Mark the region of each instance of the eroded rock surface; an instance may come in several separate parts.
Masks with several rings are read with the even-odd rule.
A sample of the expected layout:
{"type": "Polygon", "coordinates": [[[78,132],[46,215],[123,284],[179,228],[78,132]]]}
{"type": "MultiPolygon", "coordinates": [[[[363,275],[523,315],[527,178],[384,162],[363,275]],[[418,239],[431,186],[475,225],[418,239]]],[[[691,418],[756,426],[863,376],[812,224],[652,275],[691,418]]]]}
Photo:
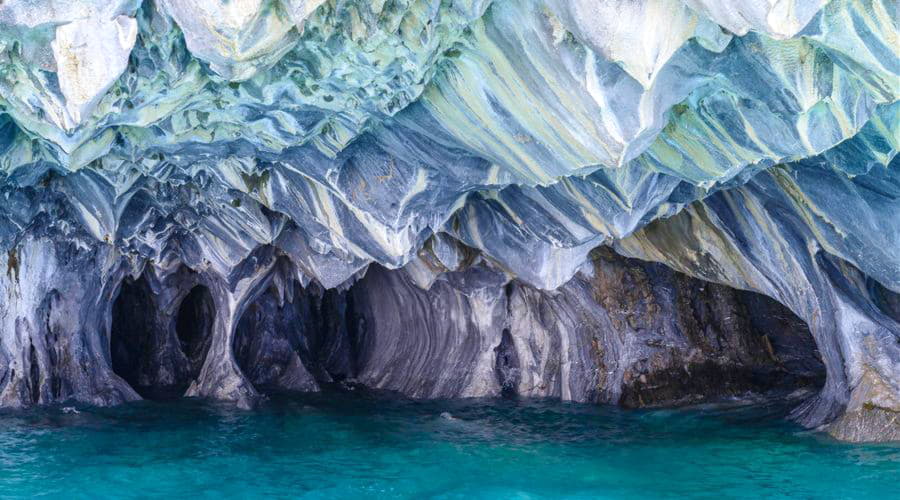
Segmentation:
{"type": "Polygon", "coordinates": [[[897,5],[889,0],[704,1],[418,0],[363,2],[352,0],[9,0],[0,4],[0,259],[7,264],[0,280],[0,405],[21,406],[71,400],[105,405],[165,392],[215,398],[250,406],[269,390],[315,390],[333,382],[355,382],[421,397],[515,394],[641,406],[670,404],[819,384],[819,358],[827,375],[820,391],[795,411],[798,421],[852,441],[897,439],[900,402],[900,103],[897,5]]]}
{"type": "MultiPolygon", "coordinates": [[[[547,397],[639,407],[685,404],[759,395],[785,395],[798,391],[813,394],[825,381],[825,367],[807,325],[780,304],[764,296],[690,278],[661,265],[622,258],[606,247],[592,254],[591,263],[558,290],[544,291],[509,277],[479,258],[460,270],[442,273],[424,289],[416,282],[414,269],[389,270],[374,265],[345,291],[326,291],[316,284],[268,288],[247,306],[236,327],[233,342],[234,360],[256,392],[317,391],[323,383],[346,382],[399,392],[415,398],[440,398],[498,396],[547,397]]],[[[133,385],[166,389],[180,379],[182,392],[200,373],[186,339],[211,331],[212,305],[191,298],[204,288],[188,275],[176,274],[182,280],[180,304],[174,324],[171,307],[134,309],[142,328],[126,331],[134,323],[129,305],[150,302],[157,296],[143,275],[118,297],[113,320],[113,369],[133,385]],[[116,364],[117,346],[131,345],[130,359],[142,362],[116,364]]]]}

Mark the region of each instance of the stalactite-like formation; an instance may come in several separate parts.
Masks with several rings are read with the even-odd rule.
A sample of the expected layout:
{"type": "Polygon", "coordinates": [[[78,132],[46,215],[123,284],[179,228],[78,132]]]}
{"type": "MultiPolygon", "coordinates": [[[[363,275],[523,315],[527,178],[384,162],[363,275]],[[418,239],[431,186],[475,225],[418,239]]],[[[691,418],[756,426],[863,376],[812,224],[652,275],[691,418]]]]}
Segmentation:
{"type": "Polygon", "coordinates": [[[417,397],[542,396],[636,406],[683,404],[751,393],[795,395],[797,421],[855,441],[900,439],[900,87],[896,4],[890,0],[643,0],[395,0],[375,3],[351,0],[10,0],[0,3],[0,271],[0,407],[76,402],[103,405],[150,397],[206,396],[250,407],[267,393],[361,384],[417,397]]]}

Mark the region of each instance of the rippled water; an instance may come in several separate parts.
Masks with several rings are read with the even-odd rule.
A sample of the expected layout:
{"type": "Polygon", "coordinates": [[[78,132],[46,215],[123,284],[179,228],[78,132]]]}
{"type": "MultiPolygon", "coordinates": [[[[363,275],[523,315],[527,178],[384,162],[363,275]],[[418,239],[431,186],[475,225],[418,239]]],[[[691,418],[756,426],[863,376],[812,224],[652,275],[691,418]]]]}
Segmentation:
{"type": "Polygon", "coordinates": [[[547,401],[475,400],[448,402],[419,402],[369,394],[337,394],[276,399],[251,412],[190,400],[167,403],[142,402],[109,409],[81,409],[79,414],[64,413],[61,408],[0,415],[0,497],[31,497],[41,495],[70,498],[127,497],[237,497],[260,496],[319,498],[618,498],[677,497],[755,498],[781,496],[804,498],[894,498],[900,481],[900,445],[846,445],[780,420],[783,408],[716,408],[656,411],[623,411],[611,408],[547,401]]]}

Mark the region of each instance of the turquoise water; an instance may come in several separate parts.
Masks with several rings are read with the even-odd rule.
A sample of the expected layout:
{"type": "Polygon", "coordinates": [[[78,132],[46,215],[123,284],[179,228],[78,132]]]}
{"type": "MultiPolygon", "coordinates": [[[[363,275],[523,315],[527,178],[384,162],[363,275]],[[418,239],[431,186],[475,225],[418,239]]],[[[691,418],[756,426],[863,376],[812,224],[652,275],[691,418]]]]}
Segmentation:
{"type": "Polygon", "coordinates": [[[164,497],[445,498],[648,498],[692,496],[714,498],[895,498],[900,480],[900,445],[844,445],[781,420],[784,408],[718,408],[629,412],[611,408],[549,401],[474,400],[447,402],[415,402],[382,395],[340,393],[272,400],[253,412],[189,400],[168,403],[144,402],[106,409],[81,409],[78,415],[55,409],[0,414],[0,497],[129,498],[164,497]]]}

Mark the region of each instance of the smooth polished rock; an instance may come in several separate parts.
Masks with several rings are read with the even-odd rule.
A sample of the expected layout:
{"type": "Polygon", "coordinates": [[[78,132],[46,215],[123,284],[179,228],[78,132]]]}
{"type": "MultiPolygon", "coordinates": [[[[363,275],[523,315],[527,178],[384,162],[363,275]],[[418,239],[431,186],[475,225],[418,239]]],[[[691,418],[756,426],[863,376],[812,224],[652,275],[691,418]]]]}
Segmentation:
{"type": "Polygon", "coordinates": [[[411,0],[365,2],[353,0],[195,0],[100,1],[10,0],[0,4],[0,255],[7,254],[0,374],[3,406],[51,403],[66,398],[106,405],[137,397],[133,389],[165,389],[252,406],[270,387],[311,390],[336,381],[357,381],[422,397],[517,394],[642,404],[698,400],[727,392],[708,384],[671,385],[681,364],[741,387],[766,364],[756,354],[765,344],[736,341],[774,324],[723,323],[723,314],[702,314],[702,322],[730,341],[695,356],[688,351],[707,334],[682,342],[692,302],[661,296],[661,289],[713,303],[715,312],[754,310],[740,293],[720,289],[723,303],[658,270],[625,287],[637,264],[598,260],[595,249],[606,244],[625,256],[659,262],[687,275],[772,297],[807,322],[828,374],[823,390],[795,414],[807,426],[825,425],[843,439],[891,439],[900,393],[896,294],[900,291],[899,64],[896,4],[886,0],[705,1],[411,0]],[[601,302],[634,305],[651,297],[660,310],[644,316],[669,350],[636,346],[648,336],[601,302]],[[110,318],[144,314],[142,341],[126,340],[110,318]],[[48,296],[83,327],[43,325],[48,296]],[[178,329],[183,301],[185,313],[209,328],[178,329]],[[57,369],[50,359],[56,348],[77,368],[57,369]],[[201,286],[209,299],[185,299],[201,286]],[[57,280],[78,280],[86,291],[57,280]]]}

